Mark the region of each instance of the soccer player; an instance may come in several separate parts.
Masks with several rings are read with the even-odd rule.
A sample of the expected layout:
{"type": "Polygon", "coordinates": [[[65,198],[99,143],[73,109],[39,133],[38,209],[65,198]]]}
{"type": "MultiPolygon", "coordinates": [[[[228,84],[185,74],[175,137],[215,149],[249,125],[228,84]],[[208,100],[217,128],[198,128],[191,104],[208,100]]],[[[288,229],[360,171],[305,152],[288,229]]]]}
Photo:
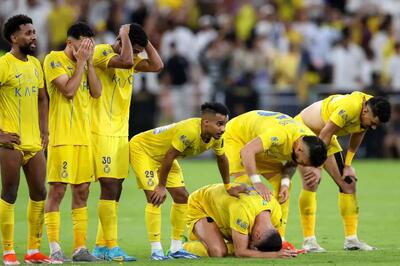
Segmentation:
{"type": "Polygon", "coordinates": [[[27,253],[24,259],[25,263],[49,263],[51,259],[39,252],[43,227],[44,201],[46,197],[45,178],[45,171],[46,163],[43,150],[47,144],[48,134],[47,125],[48,101],[44,86],[43,70],[40,63],[33,55],[36,49],[36,35],[31,18],[25,15],[15,15],[5,22],[3,30],[3,36],[11,45],[11,51],[0,58],[0,161],[1,175],[0,224],[2,237],[3,257],[3,265],[19,265],[14,249],[14,210],[20,179],[20,168],[23,167],[29,190],[29,200],[27,208],[28,224],[28,238],[27,253]]]}
{"type": "MultiPolygon", "coordinates": [[[[320,137],[328,146],[328,158],[324,166],[325,169],[333,179],[339,188],[339,208],[344,224],[345,237],[344,246],[344,250],[371,250],[376,249],[363,242],[359,241],[357,235],[358,213],[358,209],[356,197],[356,187],[357,177],[353,167],[351,166],[352,160],[360,144],[367,129],[371,128],[374,129],[382,123],[386,123],[390,118],[390,105],[388,101],[381,97],[375,97],[356,91],[352,93],[344,95],[333,95],[323,100],[312,104],[303,110],[295,119],[302,122],[320,137]],[[336,136],[343,136],[350,135],[350,140],[346,155],[344,163],[341,153],[342,150],[336,136]]],[[[303,189],[300,194],[299,201],[299,205],[304,237],[303,248],[310,252],[323,252],[326,250],[317,243],[315,235],[316,191],[318,187],[318,182],[310,183],[303,182],[303,189]]],[[[322,169],[309,167],[299,167],[299,170],[302,175],[304,180],[320,180],[322,169]]]]}
{"type": "MultiPolygon", "coordinates": [[[[226,156],[228,157],[230,168],[230,175],[234,177],[237,182],[242,182],[252,184],[256,189],[265,199],[269,200],[271,195],[270,190],[261,182],[260,175],[264,176],[271,184],[273,188],[273,194],[280,202],[282,209],[282,226],[278,229],[284,240],[289,208],[289,189],[292,177],[295,171],[297,165],[313,166],[317,167],[323,164],[326,159],[327,149],[322,140],[315,136],[315,134],[303,124],[299,123],[289,116],[281,113],[268,111],[257,110],[245,113],[234,118],[227,124],[225,136],[226,146],[226,156]]],[[[294,248],[290,243],[285,241],[284,246],[294,248]]]]}
{"type": "Polygon", "coordinates": [[[216,184],[206,186],[195,191],[189,197],[187,216],[187,220],[189,236],[190,241],[184,244],[185,249],[199,256],[222,257],[232,253],[231,246],[233,243],[233,251],[235,256],[239,257],[262,258],[273,258],[296,257],[297,253],[294,250],[282,249],[282,241],[279,233],[277,229],[281,224],[281,209],[277,200],[272,197],[269,202],[263,199],[252,187],[249,194],[244,193],[240,194],[240,198],[231,197],[225,190],[223,184],[216,184]]]}
{"type": "Polygon", "coordinates": [[[103,87],[102,96],[95,100],[92,112],[92,134],[95,169],[95,176],[100,181],[101,191],[98,208],[99,216],[99,222],[96,241],[96,246],[93,251],[93,255],[99,258],[118,261],[132,261],[136,258],[127,255],[117,244],[117,208],[122,189],[122,183],[128,175],[129,159],[129,149],[128,130],[129,114],[133,82],[133,73],[138,71],[145,72],[157,72],[162,69],[163,63],[156,50],[148,40],[146,33],[140,25],[134,24],[121,26],[117,39],[114,44],[100,44],[95,46],[94,67],[103,87]],[[137,55],[145,49],[149,59],[143,59],[137,55]]]}
{"type": "Polygon", "coordinates": [[[65,193],[68,184],[70,184],[72,195],[73,243],[74,251],[72,257],[72,261],[94,261],[99,260],[91,254],[86,247],[86,240],[88,221],[87,201],[89,192],[90,182],[94,181],[93,156],[91,145],[91,132],[90,123],[91,103],[93,98],[98,98],[101,94],[102,86],[95,72],[93,62],[94,42],[93,38],[94,34],[88,25],[79,22],[74,24],[69,28],[67,33],[66,48],[62,51],[53,51],[44,58],[44,69],[48,93],[50,97],[49,118],[49,140],[47,170],[49,189],[48,197],[45,208],[45,221],[51,253],[50,257],[59,262],[63,262],[67,260],[61,248],[59,239],[60,223],[60,216],[59,207],[65,193]]]}
{"type": "Polygon", "coordinates": [[[198,258],[182,249],[182,238],[184,230],[188,196],[188,192],[185,188],[182,171],[178,163],[177,158],[197,155],[207,150],[212,149],[216,155],[219,170],[228,191],[230,195],[238,196],[237,188],[231,188],[229,177],[229,164],[224,152],[224,141],[222,137],[228,118],[228,109],[220,103],[206,103],[201,106],[201,117],[189,119],[165,126],[146,131],[135,136],[130,141],[130,161],[137,179],[138,186],[143,189],[148,203],[145,208],[145,219],[148,236],[151,246],[151,258],[155,260],[162,260],[170,258],[198,258]],[[164,255],[161,243],[161,204],[165,201],[167,189],[173,199],[170,215],[172,230],[171,246],[167,256],[164,255]]]}

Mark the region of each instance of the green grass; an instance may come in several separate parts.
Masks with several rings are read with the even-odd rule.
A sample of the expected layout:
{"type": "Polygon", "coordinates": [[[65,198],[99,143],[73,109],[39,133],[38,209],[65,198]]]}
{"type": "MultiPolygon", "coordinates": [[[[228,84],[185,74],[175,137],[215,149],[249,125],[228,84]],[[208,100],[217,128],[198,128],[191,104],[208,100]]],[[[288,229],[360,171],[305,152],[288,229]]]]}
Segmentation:
{"type": "MultiPolygon", "coordinates": [[[[366,242],[379,248],[378,252],[343,252],[343,227],[338,209],[337,200],[338,189],[329,176],[325,172],[318,194],[317,235],[319,242],[329,252],[322,254],[306,254],[293,259],[279,259],[266,261],[261,259],[237,259],[232,257],[220,259],[203,259],[194,261],[180,260],[157,262],[148,260],[150,249],[147,239],[144,221],[144,214],[145,198],[143,192],[137,189],[135,179],[132,175],[125,183],[119,210],[119,245],[130,254],[136,256],[139,260],[133,265],[176,265],[184,263],[186,265],[231,265],[235,264],[256,265],[268,264],[275,265],[353,265],[357,264],[370,265],[374,264],[389,265],[400,265],[400,259],[400,211],[400,180],[399,175],[400,165],[398,161],[357,161],[355,165],[359,178],[358,185],[358,198],[360,210],[359,237],[366,242]]],[[[215,161],[201,160],[181,160],[182,165],[188,190],[192,191],[207,184],[221,182],[215,161]]],[[[25,182],[21,182],[16,209],[16,223],[15,232],[16,250],[20,258],[25,253],[26,243],[26,210],[28,194],[25,182]]],[[[291,208],[287,230],[287,239],[300,248],[302,237],[297,202],[301,181],[296,175],[291,197],[291,208]]],[[[72,227],[70,211],[70,190],[68,190],[62,205],[62,220],[61,235],[62,247],[69,256],[72,248],[72,227]]],[[[88,203],[89,211],[89,222],[88,245],[90,249],[93,247],[97,228],[97,201],[99,193],[99,185],[95,182],[91,187],[90,198],[88,203]]],[[[168,198],[162,209],[162,236],[164,249],[169,248],[169,208],[172,199],[168,198]]],[[[48,253],[47,237],[44,236],[42,247],[43,252],[48,253]]]]}

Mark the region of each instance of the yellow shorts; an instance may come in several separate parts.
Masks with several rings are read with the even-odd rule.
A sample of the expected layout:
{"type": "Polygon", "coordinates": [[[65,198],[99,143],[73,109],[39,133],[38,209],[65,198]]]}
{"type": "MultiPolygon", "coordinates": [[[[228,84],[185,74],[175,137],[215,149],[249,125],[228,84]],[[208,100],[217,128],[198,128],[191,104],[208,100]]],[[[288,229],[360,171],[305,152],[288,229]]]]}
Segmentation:
{"type": "Polygon", "coordinates": [[[57,182],[73,184],[79,184],[94,181],[94,168],[92,148],[89,146],[83,146],[65,145],[61,146],[48,146],[47,171],[47,182],[57,182]]]}
{"type": "MultiPolygon", "coordinates": [[[[224,138],[226,143],[225,148],[225,153],[228,159],[229,163],[230,174],[238,173],[241,172],[245,172],[241,159],[240,155],[240,151],[246,143],[244,143],[240,140],[233,137],[229,134],[225,133],[226,134],[224,138]]],[[[278,161],[268,160],[270,159],[266,158],[264,153],[256,154],[256,161],[257,173],[262,174],[266,174],[277,173],[281,172],[282,168],[282,163],[278,161]]]]}
{"type": "Polygon", "coordinates": [[[110,178],[122,179],[128,177],[129,161],[129,143],[127,137],[102,136],[93,133],[92,136],[93,152],[95,176],[97,178],[105,177],[110,178]]]}
{"type": "MultiPolygon", "coordinates": [[[[334,154],[342,151],[342,149],[339,142],[338,143],[337,136],[335,135],[333,135],[331,139],[330,145],[328,146],[328,150],[327,155],[328,157],[334,154]]],[[[294,117],[294,121],[295,120],[303,124],[304,124],[304,122],[300,114],[298,114],[298,115],[294,117]]],[[[319,132],[314,132],[315,134],[319,134],[319,132]]]]}
{"type": "Polygon", "coordinates": [[[188,230],[188,236],[189,240],[197,240],[197,238],[193,231],[194,229],[195,224],[201,219],[208,217],[208,216],[201,204],[201,199],[199,199],[197,194],[194,192],[189,196],[188,203],[186,218],[188,230]]]}
{"type": "MultiPolygon", "coordinates": [[[[142,189],[147,190],[153,191],[155,187],[158,183],[158,179],[159,173],[161,166],[161,162],[154,159],[143,150],[140,146],[140,144],[132,141],[130,143],[130,163],[134,171],[136,178],[138,187],[142,189]]],[[[172,188],[177,187],[181,187],[185,186],[185,185],[181,168],[176,160],[174,160],[167,179],[166,187],[172,188]]]]}
{"type": "Polygon", "coordinates": [[[2,147],[6,149],[17,150],[21,153],[23,158],[22,161],[22,165],[26,165],[30,159],[32,159],[38,152],[42,150],[40,146],[40,148],[35,148],[31,150],[24,150],[20,149],[18,145],[14,144],[12,145],[0,145],[0,147],[2,147]]]}

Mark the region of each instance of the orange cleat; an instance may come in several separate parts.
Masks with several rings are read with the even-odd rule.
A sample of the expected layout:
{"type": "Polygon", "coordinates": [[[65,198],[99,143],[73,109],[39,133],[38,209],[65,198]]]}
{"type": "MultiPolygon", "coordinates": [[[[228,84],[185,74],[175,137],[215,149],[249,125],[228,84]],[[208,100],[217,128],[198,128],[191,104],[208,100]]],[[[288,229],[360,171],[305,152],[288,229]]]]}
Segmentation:
{"type": "Polygon", "coordinates": [[[20,265],[20,262],[18,261],[15,253],[13,253],[9,254],[3,255],[3,261],[4,265],[20,265]]]}
{"type": "Polygon", "coordinates": [[[31,255],[26,254],[24,258],[24,262],[27,264],[37,264],[35,263],[51,264],[52,262],[52,260],[47,256],[39,252],[38,252],[31,255]]]}
{"type": "Polygon", "coordinates": [[[304,249],[298,249],[291,243],[287,241],[283,241],[282,244],[282,249],[288,249],[294,251],[298,254],[302,254],[306,253],[304,249]]]}

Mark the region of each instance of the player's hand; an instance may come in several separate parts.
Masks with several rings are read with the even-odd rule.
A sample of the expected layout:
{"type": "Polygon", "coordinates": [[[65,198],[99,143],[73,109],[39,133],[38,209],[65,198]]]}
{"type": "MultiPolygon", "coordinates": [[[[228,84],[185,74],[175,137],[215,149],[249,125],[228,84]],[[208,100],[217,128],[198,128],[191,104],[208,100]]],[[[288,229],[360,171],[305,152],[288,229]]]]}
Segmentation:
{"type": "Polygon", "coordinates": [[[228,194],[234,197],[239,198],[239,194],[242,193],[246,193],[248,194],[250,192],[247,186],[242,184],[243,185],[237,186],[235,186],[231,187],[228,191],[227,189],[228,194]]]}
{"type": "Polygon", "coordinates": [[[155,206],[159,206],[160,205],[165,201],[166,197],[166,188],[163,186],[157,185],[154,190],[153,193],[150,198],[151,199],[151,203],[155,206]]]}
{"type": "Polygon", "coordinates": [[[72,46],[74,56],[78,63],[79,62],[85,62],[89,59],[91,51],[90,52],[90,48],[91,42],[89,38],[86,38],[82,40],[78,50],[74,50],[76,49],[72,46]]]}
{"type": "Polygon", "coordinates": [[[277,257],[282,258],[286,258],[297,257],[297,252],[295,250],[285,249],[281,249],[281,250],[277,252],[277,257]]]}
{"type": "Polygon", "coordinates": [[[288,200],[289,196],[289,188],[285,185],[281,185],[279,193],[279,203],[282,204],[288,200]]]}
{"type": "Polygon", "coordinates": [[[89,42],[89,48],[88,46],[89,52],[89,56],[87,61],[88,65],[92,65],[93,61],[93,57],[95,45],[95,41],[94,38],[89,38],[87,39],[91,42],[89,42]]]}
{"type": "Polygon", "coordinates": [[[129,35],[130,27],[130,25],[129,24],[125,24],[121,26],[119,30],[119,36],[125,35],[129,35]]]}
{"type": "Polygon", "coordinates": [[[272,196],[272,192],[261,182],[256,182],[258,183],[254,183],[253,185],[256,190],[265,200],[270,201],[270,200],[272,196]]]}
{"type": "Polygon", "coordinates": [[[320,181],[321,177],[321,169],[316,167],[307,167],[307,170],[303,176],[304,182],[307,186],[312,187],[318,185],[320,181]]]}
{"type": "Polygon", "coordinates": [[[19,145],[20,143],[20,139],[19,135],[15,133],[11,133],[5,132],[1,130],[0,131],[0,143],[4,145],[4,146],[8,146],[13,147],[13,144],[15,144],[19,145]]]}
{"type": "Polygon", "coordinates": [[[49,140],[49,136],[48,132],[45,133],[41,132],[42,147],[44,151],[47,148],[49,140]]]}

